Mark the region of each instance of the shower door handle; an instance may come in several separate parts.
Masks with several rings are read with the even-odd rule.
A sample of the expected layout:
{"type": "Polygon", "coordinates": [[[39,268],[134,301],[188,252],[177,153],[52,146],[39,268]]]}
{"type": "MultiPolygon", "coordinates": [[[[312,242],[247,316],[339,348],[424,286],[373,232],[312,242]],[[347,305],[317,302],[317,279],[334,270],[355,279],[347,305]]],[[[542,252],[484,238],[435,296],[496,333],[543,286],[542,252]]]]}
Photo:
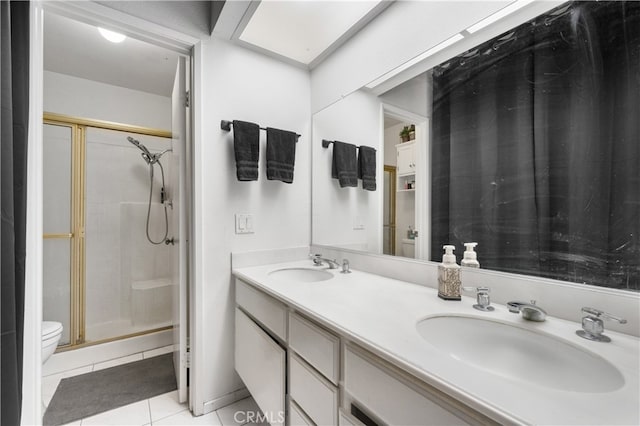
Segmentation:
{"type": "Polygon", "coordinates": [[[47,234],[43,234],[43,238],[46,239],[70,239],[74,237],[74,233],[49,233],[47,234]]]}

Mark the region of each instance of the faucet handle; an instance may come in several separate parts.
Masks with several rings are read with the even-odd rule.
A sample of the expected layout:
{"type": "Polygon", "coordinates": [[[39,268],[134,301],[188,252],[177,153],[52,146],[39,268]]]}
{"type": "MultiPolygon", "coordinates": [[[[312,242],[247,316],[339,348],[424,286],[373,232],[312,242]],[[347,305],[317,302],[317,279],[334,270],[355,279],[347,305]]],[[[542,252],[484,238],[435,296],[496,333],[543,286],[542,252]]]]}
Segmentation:
{"type": "Polygon", "coordinates": [[[315,267],[316,266],[320,266],[322,265],[322,261],[320,260],[322,255],[319,253],[314,254],[310,253],[308,257],[313,261],[315,267]]]}
{"type": "Polygon", "coordinates": [[[490,298],[489,294],[490,292],[490,288],[485,286],[480,286],[478,287],[462,287],[463,291],[471,292],[476,291],[477,303],[473,305],[474,308],[481,311],[493,311],[494,307],[490,305],[490,298]]]}
{"type": "Polygon", "coordinates": [[[612,340],[607,336],[603,335],[604,329],[604,324],[601,318],[617,321],[621,324],[625,324],[628,320],[618,317],[597,309],[588,307],[584,307],[580,310],[587,315],[582,317],[582,329],[576,331],[576,334],[581,337],[586,339],[601,342],[609,342],[612,340]]]}
{"type": "Polygon", "coordinates": [[[601,310],[589,307],[582,307],[581,311],[588,314],[592,315],[598,318],[602,317],[603,318],[615,321],[621,324],[626,324],[627,320],[623,318],[615,316],[601,310]]]}
{"type": "Polygon", "coordinates": [[[341,273],[346,274],[351,273],[350,266],[348,259],[343,259],[342,268],[341,273]]]}

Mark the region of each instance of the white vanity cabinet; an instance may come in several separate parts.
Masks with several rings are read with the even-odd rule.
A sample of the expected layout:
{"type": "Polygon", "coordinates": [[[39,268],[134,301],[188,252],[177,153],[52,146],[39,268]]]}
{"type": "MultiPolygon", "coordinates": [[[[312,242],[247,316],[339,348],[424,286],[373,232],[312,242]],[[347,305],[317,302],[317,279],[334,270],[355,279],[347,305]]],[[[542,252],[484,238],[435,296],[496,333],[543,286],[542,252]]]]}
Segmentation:
{"type": "MultiPolygon", "coordinates": [[[[343,407],[351,416],[351,424],[354,416],[366,424],[373,422],[377,424],[449,425],[488,424],[494,423],[471,410],[454,399],[410,376],[359,347],[347,344],[344,349],[343,367],[344,371],[344,388],[343,407]]],[[[344,422],[348,424],[346,415],[344,422]]]]}
{"type": "Polygon", "coordinates": [[[285,424],[278,421],[285,418],[286,368],[286,348],[273,336],[282,338],[286,336],[286,309],[285,305],[239,280],[236,280],[235,339],[235,368],[261,410],[272,421],[272,425],[285,424]]]}
{"type": "Polygon", "coordinates": [[[491,420],[470,409],[461,403],[352,343],[347,338],[296,311],[297,307],[288,306],[251,285],[236,279],[236,317],[235,368],[267,419],[274,421],[285,419],[287,425],[321,425],[406,424],[439,425],[492,424],[491,420]]]}
{"type": "Polygon", "coordinates": [[[292,311],[289,315],[289,393],[291,401],[295,402],[314,423],[320,425],[337,424],[338,420],[339,394],[338,390],[339,372],[339,357],[340,341],[338,337],[320,327],[311,321],[292,311]]]}

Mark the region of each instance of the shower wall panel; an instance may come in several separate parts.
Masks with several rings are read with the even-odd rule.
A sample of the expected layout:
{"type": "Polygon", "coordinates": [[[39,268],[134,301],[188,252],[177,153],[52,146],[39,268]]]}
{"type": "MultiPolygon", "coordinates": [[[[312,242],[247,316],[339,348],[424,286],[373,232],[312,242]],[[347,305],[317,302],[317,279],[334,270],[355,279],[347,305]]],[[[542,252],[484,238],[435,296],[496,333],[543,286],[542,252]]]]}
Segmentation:
{"type": "MultiPolygon", "coordinates": [[[[171,252],[173,247],[163,244],[153,245],[146,238],[146,223],[150,180],[149,167],[140,155],[140,151],[126,140],[127,135],[136,138],[153,153],[170,148],[171,139],[140,135],[133,135],[118,131],[88,128],[86,139],[86,341],[92,341],[105,339],[170,325],[168,322],[146,323],[142,326],[133,323],[132,300],[132,290],[134,282],[170,278],[171,252]]],[[[154,169],[154,183],[150,219],[150,237],[156,241],[161,240],[164,234],[164,209],[160,202],[161,176],[160,166],[156,165],[154,169]]],[[[165,175],[165,185],[169,186],[167,180],[171,175],[170,152],[162,157],[165,175]]],[[[171,208],[168,208],[169,224],[171,224],[171,208]]]]}

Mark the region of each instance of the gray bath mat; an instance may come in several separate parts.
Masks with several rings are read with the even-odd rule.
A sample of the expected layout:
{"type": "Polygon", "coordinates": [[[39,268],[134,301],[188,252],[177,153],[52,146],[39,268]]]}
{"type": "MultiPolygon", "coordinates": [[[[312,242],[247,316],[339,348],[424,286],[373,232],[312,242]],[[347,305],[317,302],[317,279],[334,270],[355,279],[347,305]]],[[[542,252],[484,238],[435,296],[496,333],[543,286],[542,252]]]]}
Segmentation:
{"type": "Polygon", "coordinates": [[[173,362],[173,353],[163,355],[68,378],[62,379],[45,413],[43,420],[44,425],[51,426],[57,426],[172,391],[177,388],[173,362]]]}

